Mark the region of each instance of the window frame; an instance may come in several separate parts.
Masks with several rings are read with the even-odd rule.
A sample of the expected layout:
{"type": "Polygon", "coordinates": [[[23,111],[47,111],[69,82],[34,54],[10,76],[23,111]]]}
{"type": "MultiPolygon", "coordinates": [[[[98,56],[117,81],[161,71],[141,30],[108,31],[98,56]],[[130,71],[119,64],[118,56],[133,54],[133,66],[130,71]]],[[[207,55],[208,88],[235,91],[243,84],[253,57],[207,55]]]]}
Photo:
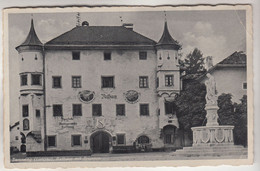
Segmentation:
{"type": "Polygon", "coordinates": [[[125,104],[116,104],[116,116],[126,116],[126,113],[125,104]],[[123,105],[123,115],[119,115],[118,112],[119,114],[119,109],[120,105],[122,107],[123,105]]]}
{"type": "Polygon", "coordinates": [[[37,86],[41,86],[42,84],[42,75],[38,73],[32,73],[31,76],[31,85],[37,86]],[[39,76],[39,84],[35,84],[33,80],[34,80],[34,76],[39,76]]]}
{"type": "Polygon", "coordinates": [[[150,116],[149,103],[140,103],[139,106],[139,110],[140,116],[150,116]],[[147,109],[148,113],[149,114],[143,115],[142,112],[142,107],[145,107],[143,106],[147,106],[148,111],[147,109]]]}
{"type": "Polygon", "coordinates": [[[107,51],[106,50],[103,54],[104,59],[103,57],[104,61],[111,61],[112,59],[112,53],[107,51]],[[107,55],[108,55],[108,56],[107,57],[107,55]],[[107,58],[108,57],[110,58],[107,58]]]}
{"type": "Polygon", "coordinates": [[[81,76],[73,76],[71,77],[71,86],[72,88],[81,88],[82,86],[81,76]],[[79,79],[79,83],[78,83],[78,80],[76,80],[76,84],[75,84],[76,86],[74,86],[74,79],[79,79]],[[79,84],[79,85],[78,85],[79,84]]]}
{"type": "Polygon", "coordinates": [[[102,90],[104,88],[115,88],[115,76],[101,76],[101,86],[102,90]],[[110,87],[104,87],[104,83],[103,79],[106,78],[112,78],[112,86],[110,87]]]}
{"type": "Polygon", "coordinates": [[[28,74],[21,74],[20,77],[20,85],[23,86],[27,86],[28,84],[28,74]],[[23,84],[23,77],[26,77],[26,84],[23,84]]]}
{"type": "Polygon", "coordinates": [[[62,76],[52,76],[52,88],[58,88],[56,89],[61,88],[62,88],[62,76]],[[56,79],[59,78],[59,83],[60,81],[59,85],[60,84],[59,86],[55,86],[55,82],[54,79],[56,79]]]}
{"type": "Polygon", "coordinates": [[[53,117],[62,117],[63,115],[63,105],[61,104],[54,104],[52,105],[53,109],[53,117]],[[61,108],[61,114],[60,115],[56,115],[54,111],[54,107],[58,107],[59,105],[61,108]]]}
{"type": "Polygon", "coordinates": [[[80,60],[80,51],[72,51],[72,60],[80,60]],[[77,57],[79,58],[75,58],[75,55],[79,55],[77,57]]]}
{"type": "Polygon", "coordinates": [[[247,90],[247,82],[243,82],[242,84],[242,88],[243,90],[247,90]],[[245,87],[246,87],[246,88],[245,89],[245,87]]]}
{"type": "Polygon", "coordinates": [[[35,115],[37,118],[41,116],[40,114],[40,112],[41,114],[40,109],[36,109],[35,111],[35,115]]]}
{"type": "Polygon", "coordinates": [[[47,136],[47,147],[49,148],[53,148],[57,147],[57,136],[55,135],[51,135],[47,136]],[[49,138],[54,138],[54,146],[50,146],[49,143],[49,138]]]}
{"type": "Polygon", "coordinates": [[[126,134],[124,133],[120,133],[116,134],[116,143],[118,146],[122,146],[126,145],[126,134]],[[119,138],[117,137],[122,136],[123,136],[123,141],[125,142],[121,143],[118,142],[119,138]]]}
{"type": "Polygon", "coordinates": [[[82,116],[82,104],[72,104],[72,114],[73,118],[75,116],[82,116]],[[75,114],[75,112],[76,108],[74,107],[79,106],[80,106],[80,113],[79,114],[75,114]]]}
{"type": "Polygon", "coordinates": [[[102,116],[102,104],[92,104],[92,117],[98,117],[102,116]],[[94,106],[100,106],[100,113],[101,111],[100,115],[94,115],[94,106]]]}
{"type": "Polygon", "coordinates": [[[22,116],[24,117],[28,117],[29,115],[29,105],[28,104],[24,104],[23,106],[22,104],[22,116]],[[27,114],[25,116],[24,112],[25,113],[24,111],[24,107],[27,107],[27,114]]]}
{"type": "Polygon", "coordinates": [[[139,51],[139,60],[147,60],[147,51],[139,51]],[[144,54],[145,54],[145,55],[144,56],[144,54]]]}
{"type": "Polygon", "coordinates": [[[174,75],[172,74],[168,74],[166,75],[165,76],[165,86],[168,87],[174,86],[174,75]],[[170,79],[169,80],[169,78],[170,78],[170,79]]]}
{"type": "Polygon", "coordinates": [[[73,147],[78,146],[82,146],[82,136],[79,134],[74,134],[76,135],[71,135],[71,146],[73,147]],[[75,137],[79,137],[79,145],[75,145],[74,143],[74,139],[73,138],[75,137]]]}
{"type": "Polygon", "coordinates": [[[139,88],[149,88],[149,77],[147,76],[139,76],[139,88]]]}
{"type": "Polygon", "coordinates": [[[30,123],[29,119],[25,118],[24,120],[23,118],[23,131],[29,131],[30,129],[30,123]],[[26,121],[28,123],[28,127],[25,127],[26,123],[25,125],[26,121]]]}

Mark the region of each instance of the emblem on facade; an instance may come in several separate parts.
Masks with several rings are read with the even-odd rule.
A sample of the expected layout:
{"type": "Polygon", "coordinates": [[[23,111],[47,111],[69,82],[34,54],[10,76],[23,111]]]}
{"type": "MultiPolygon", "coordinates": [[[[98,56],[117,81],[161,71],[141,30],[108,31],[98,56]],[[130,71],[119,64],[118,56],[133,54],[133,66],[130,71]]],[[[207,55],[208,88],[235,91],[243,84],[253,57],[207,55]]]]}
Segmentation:
{"type": "Polygon", "coordinates": [[[96,121],[96,128],[101,129],[105,127],[105,118],[97,118],[96,121]]]}
{"type": "Polygon", "coordinates": [[[81,101],[85,103],[89,103],[94,100],[95,95],[94,91],[85,90],[80,92],[79,91],[78,97],[80,100],[81,101]]]}
{"type": "Polygon", "coordinates": [[[127,91],[126,93],[124,93],[126,101],[129,103],[133,103],[132,104],[137,102],[139,99],[140,93],[136,92],[138,91],[132,90],[127,91]]]}

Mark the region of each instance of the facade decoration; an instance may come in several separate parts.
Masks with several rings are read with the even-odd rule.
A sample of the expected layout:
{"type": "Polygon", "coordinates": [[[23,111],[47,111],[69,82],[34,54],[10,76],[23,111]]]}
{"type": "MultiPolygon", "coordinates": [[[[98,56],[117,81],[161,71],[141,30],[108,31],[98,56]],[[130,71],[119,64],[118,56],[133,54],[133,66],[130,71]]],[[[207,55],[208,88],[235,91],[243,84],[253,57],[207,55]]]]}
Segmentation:
{"type": "Polygon", "coordinates": [[[134,90],[128,90],[124,95],[127,102],[132,104],[138,102],[140,95],[141,94],[134,90]]]}
{"type": "Polygon", "coordinates": [[[95,92],[94,91],[84,90],[85,91],[80,91],[78,95],[78,96],[81,101],[85,103],[89,103],[93,101],[95,96],[95,92]]]}

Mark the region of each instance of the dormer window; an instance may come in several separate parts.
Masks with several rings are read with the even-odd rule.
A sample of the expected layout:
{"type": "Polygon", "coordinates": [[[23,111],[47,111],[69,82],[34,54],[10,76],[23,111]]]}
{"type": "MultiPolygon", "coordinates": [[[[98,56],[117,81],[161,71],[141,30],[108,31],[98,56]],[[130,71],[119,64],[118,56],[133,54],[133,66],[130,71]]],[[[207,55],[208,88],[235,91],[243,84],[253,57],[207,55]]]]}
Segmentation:
{"type": "Polygon", "coordinates": [[[80,52],[72,52],[72,59],[75,60],[80,60],[80,52]]]}
{"type": "Polygon", "coordinates": [[[147,60],[147,52],[146,51],[142,51],[140,52],[139,53],[139,59],[142,60],[147,60]]]}

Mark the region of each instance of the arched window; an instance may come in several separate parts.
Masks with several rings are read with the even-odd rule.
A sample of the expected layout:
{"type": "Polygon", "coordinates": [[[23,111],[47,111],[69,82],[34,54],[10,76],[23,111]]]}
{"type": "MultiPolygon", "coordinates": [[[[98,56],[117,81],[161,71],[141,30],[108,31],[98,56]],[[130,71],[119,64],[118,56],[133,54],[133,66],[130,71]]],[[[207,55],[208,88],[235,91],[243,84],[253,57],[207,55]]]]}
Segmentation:
{"type": "Polygon", "coordinates": [[[150,142],[149,137],[145,136],[140,136],[137,141],[138,141],[138,144],[148,144],[150,142]]]}
{"type": "Polygon", "coordinates": [[[23,130],[29,130],[29,120],[28,119],[24,119],[23,122],[23,130]]]}

